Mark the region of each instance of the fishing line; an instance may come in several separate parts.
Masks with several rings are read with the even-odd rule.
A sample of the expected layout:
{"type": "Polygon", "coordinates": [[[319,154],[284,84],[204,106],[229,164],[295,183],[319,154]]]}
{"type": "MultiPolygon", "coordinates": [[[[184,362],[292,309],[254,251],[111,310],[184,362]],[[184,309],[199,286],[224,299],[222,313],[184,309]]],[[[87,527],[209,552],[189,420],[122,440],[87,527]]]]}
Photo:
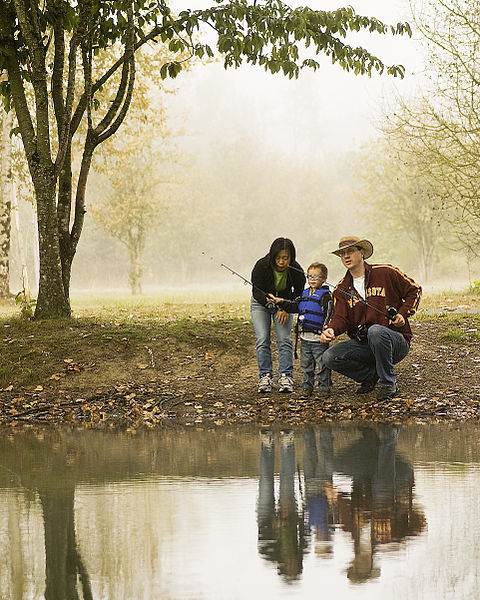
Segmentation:
{"type": "MultiPolygon", "coordinates": [[[[227,270],[234,276],[236,276],[241,279],[244,283],[244,285],[249,285],[253,288],[264,294],[266,298],[270,295],[254,284],[249,280],[239,273],[227,265],[223,263],[219,263],[219,266],[227,270]]],[[[277,305],[273,302],[267,301],[266,306],[269,310],[277,310],[277,305]]],[[[210,261],[215,259],[210,255],[210,261]]],[[[206,252],[202,252],[202,255],[206,256],[206,252]]]]}

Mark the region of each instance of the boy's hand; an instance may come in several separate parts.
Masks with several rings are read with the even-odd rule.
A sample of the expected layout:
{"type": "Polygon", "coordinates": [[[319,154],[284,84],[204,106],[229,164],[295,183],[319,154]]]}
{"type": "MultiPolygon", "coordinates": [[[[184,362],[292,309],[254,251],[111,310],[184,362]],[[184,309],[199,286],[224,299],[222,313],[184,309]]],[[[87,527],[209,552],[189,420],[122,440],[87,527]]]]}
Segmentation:
{"type": "Polygon", "coordinates": [[[267,297],[268,300],[277,304],[283,301],[284,300],[283,298],[279,298],[272,295],[273,294],[268,294],[267,297]]]}
{"type": "Polygon", "coordinates": [[[335,334],[333,329],[331,328],[326,328],[320,335],[320,342],[325,343],[329,343],[335,339],[335,334]]]}

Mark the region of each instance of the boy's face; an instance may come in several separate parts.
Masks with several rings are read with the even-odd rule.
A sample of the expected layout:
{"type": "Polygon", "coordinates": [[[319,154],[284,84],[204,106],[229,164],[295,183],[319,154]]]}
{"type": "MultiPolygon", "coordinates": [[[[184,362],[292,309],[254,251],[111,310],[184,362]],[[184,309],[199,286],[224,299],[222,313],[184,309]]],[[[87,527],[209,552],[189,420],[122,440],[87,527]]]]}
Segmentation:
{"type": "Polygon", "coordinates": [[[309,286],[314,289],[318,289],[322,287],[326,280],[320,269],[314,269],[309,269],[307,274],[309,286]]]}

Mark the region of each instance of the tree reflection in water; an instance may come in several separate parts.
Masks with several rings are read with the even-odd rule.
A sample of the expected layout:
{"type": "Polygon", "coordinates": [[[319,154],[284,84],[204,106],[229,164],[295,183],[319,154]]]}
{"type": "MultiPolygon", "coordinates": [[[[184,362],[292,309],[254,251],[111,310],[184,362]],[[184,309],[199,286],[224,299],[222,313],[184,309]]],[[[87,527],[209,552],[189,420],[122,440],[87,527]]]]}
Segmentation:
{"type": "Polygon", "coordinates": [[[54,441],[45,445],[43,433],[37,437],[25,435],[24,444],[19,448],[14,444],[4,444],[1,449],[2,468],[15,475],[16,485],[30,494],[38,495],[43,515],[45,558],[45,600],[92,600],[90,581],[78,548],[76,537],[74,503],[76,480],[76,474],[71,464],[76,462],[78,451],[73,443],[64,445],[61,436],[53,436],[54,441]]]}
{"type": "Polygon", "coordinates": [[[45,600],[79,600],[80,597],[77,590],[77,579],[80,578],[83,600],[92,600],[90,581],[77,546],[75,530],[74,509],[74,485],[60,488],[53,488],[51,484],[38,490],[43,512],[44,525],[46,575],[45,600]]]}
{"type": "Polygon", "coordinates": [[[359,427],[360,437],[335,453],[333,433],[328,425],[317,430],[310,428],[304,434],[303,486],[298,476],[298,492],[295,494],[295,450],[293,433],[280,431],[280,474],[278,503],[275,499],[274,463],[275,459],[275,435],[267,430],[260,433],[260,457],[259,490],[257,509],[259,553],[265,558],[277,564],[278,572],[287,580],[297,579],[302,571],[304,553],[308,551],[310,538],[313,538],[316,556],[329,557],[334,553],[334,532],[337,527],[350,533],[353,539],[354,555],[347,570],[347,576],[352,583],[361,583],[380,576],[380,569],[375,563],[375,551],[382,545],[400,542],[409,536],[418,535],[425,527],[425,517],[413,504],[414,475],[412,465],[397,453],[398,430],[395,426],[359,427]],[[346,475],[351,479],[351,491],[347,492],[334,488],[335,473],[346,475]]]}

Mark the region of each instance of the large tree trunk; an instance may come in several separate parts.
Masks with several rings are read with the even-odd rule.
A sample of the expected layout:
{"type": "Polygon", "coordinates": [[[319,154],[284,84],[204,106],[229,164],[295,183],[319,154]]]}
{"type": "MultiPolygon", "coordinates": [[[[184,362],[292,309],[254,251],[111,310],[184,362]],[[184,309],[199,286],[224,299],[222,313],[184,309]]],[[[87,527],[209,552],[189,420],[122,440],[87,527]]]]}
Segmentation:
{"type": "Polygon", "coordinates": [[[0,106],[0,297],[8,297],[10,292],[9,287],[9,262],[11,218],[11,195],[12,191],[11,186],[12,175],[11,170],[11,140],[10,133],[13,121],[13,112],[6,113],[0,106]]]}
{"type": "Polygon", "coordinates": [[[65,292],[57,222],[56,193],[54,177],[45,171],[42,178],[38,177],[35,187],[37,202],[37,207],[39,242],[39,259],[40,263],[39,284],[39,289],[35,313],[35,318],[70,317],[71,311],[68,296],[65,292]]]}

